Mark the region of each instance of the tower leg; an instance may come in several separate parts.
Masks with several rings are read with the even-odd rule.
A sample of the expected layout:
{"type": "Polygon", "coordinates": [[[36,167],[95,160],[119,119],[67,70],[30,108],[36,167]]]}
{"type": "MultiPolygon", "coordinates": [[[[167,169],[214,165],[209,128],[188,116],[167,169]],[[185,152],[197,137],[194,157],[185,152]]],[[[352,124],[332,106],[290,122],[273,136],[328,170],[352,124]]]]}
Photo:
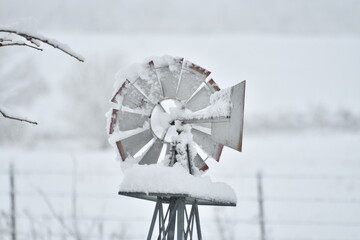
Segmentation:
{"type": "Polygon", "coordinates": [[[189,217],[186,213],[186,206],[184,198],[178,197],[171,198],[165,215],[164,217],[163,204],[163,199],[158,196],[157,200],[153,215],[148,234],[147,240],[151,240],[155,226],[156,222],[158,221],[159,226],[159,231],[157,239],[162,240],[182,240],[193,239],[193,227],[195,222],[196,226],[197,236],[199,240],[203,239],[202,238],[200,224],[200,219],[198,210],[198,206],[196,202],[192,203],[191,211],[189,217]]]}
{"type": "Polygon", "coordinates": [[[199,215],[198,206],[196,203],[194,206],[195,207],[195,211],[196,225],[197,230],[198,240],[202,240],[202,236],[200,224],[200,219],[199,215]]]}
{"type": "Polygon", "coordinates": [[[168,234],[167,240],[174,240],[175,232],[176,214],[177,203],[177,199],[172,199],[170,200],[169,209],[169,220],[167,230],[167,236],[168,234]]]}
{"type": "Polygon", "coordinates": [[[184,240],[184,219],[185,203],[184,199],[178,199],[177,202],[178,203],[177,206],[177,240],[184,240]]]}
{"type": "Polygon", "coordinates": [[[157,217],[157,215],[159,211],[160,205],[162,204],[160,198],[157,198],[157,202],[155,207],[152,219],[150,227],[148,234],[147,240],[151,240],[152,235],[154,228],[157,217]]]}

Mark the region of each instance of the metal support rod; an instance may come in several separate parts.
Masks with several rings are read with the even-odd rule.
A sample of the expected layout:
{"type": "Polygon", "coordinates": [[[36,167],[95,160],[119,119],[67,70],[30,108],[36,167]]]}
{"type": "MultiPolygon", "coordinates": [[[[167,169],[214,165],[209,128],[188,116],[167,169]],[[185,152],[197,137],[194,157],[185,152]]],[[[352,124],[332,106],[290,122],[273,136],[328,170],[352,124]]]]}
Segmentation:
{"type": "Polygon", "coordinates": [[[177,202],[178,202],[177,213],[177,240],[184,240],[184,217],[185,203],[184,199],[178,199],[177,202]]]}
{"type": "Polygon", "coordinates": [[[195,212],[196,224],[197,230],[198,240],[202,240],[202,236],[200,224],[200,219],[199,215],[198,206],[196,202],[195,203],[194,208],[195,206],[195,212]]]}
{"type": "Polygon", "coordinates": [[[187,143],[186,145],[186,149],[188,164],[189,172],[192,176],[192,168],[191,159],[189,151],[189,147],[187,143]]]}
{"type": "Polygon", "coordinates": [[[263,193],[262,178],[262,174],[263,173],[259,172],[257,174],[257,182],[258,198],[259,216],[260,235],[260,239],[262,240],[266,240],[266,233],[264,215],[264,208],[263,193]]]}
{"type": "Polygon", "coordinates": [[[162,199],[158,197],[158,200],[160,204],[159,205],[159,234],[158,239],[161,239],[162,236],[165,235],[165,231],[164,224],[165,220],[164,219],[163,210],[162,199]]]}
{"type": "Polygon", "coordinates": [[[170,210],[169,215],[169,219],[168,226],[166,230],[167,234],[167,240],[174,240],[175,232],[176,214],[177,203],[176,199],[171,199],[170,201],[169,208],[170,210]]]}
{"type": "Polygon", "coordinates": [[[156,220],[158,211],[159,211],[159,206],[161,203],[161,202],[158,197],[158,199],[154,210],[154,211],[150,227],[147,238],[147,240],[151,240],[152,235],[156,220]]]}
{"type": "Polygon", "coordinates": [[[147,240],[151,240],[155,226],[156,222],[160,225],[158,226],[159,232],[156,239],[161,240],[182,240],[193,239],[194,227],[194,222],[196,222],[197,234],[199,240],[203,239],[202,238],[200,223],[200,219],[198,210],[198,206],[196,201],[192,203],[191,211],[188,214],[184,197],[176,197],[170,198],[169,204],[165,216],[164,215],[163,205],[166,200],[158,196],[147,238],[147,240]]]}
{"type": "Polygon", "coordinates": [[[196,203],[193,203],[191,209],[189,217],[187,219],[187,228],[185,232],[185,239],[187,239],[187,237],[190,233],[190,236],[192,236],[192,232],[194,217],[194,204],[196,203]]]}
{"type": "Polygon", "coordinates": [[[15,185],[14,172],[14,168],[13,164],[10,164],[10,170],[9,168],[10,174],[10,195],[11,213],[11,238],[12,240],[16,240],[16,208],[15,189],[15,185]]]}

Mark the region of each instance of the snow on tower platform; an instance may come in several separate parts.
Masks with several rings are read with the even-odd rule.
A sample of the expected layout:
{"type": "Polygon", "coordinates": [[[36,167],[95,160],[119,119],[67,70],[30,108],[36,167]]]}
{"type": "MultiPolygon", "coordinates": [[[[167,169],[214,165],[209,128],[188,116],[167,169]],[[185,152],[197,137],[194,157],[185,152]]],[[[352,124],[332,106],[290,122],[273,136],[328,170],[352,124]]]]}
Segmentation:
{"type": "Polygon", "coordinates": [[[157,201],[157,197],[161,197],[165,202],[174,197],[181,197],[185,198],[185,202],[189,204],[195,201],[200,205],[236,206],[237,199],[233,190],[228,184],[217,182],[212,182],[211,178],[206,176],[191,176],[185,168],[179,164],[175,164],[173,167],[169,167],[162,164],[144,165],[134,165],[124,171],[124,178],[120,186],[119,194],[122,195],[148,200],[157,201]]]}

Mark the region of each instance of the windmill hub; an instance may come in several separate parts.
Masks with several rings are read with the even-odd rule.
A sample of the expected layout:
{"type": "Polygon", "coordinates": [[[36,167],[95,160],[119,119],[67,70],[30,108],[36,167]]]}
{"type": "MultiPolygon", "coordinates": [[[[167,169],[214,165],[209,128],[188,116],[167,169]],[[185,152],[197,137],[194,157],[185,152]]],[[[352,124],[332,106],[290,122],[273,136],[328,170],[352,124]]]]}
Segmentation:
{"type": "Polygon", "coordinates": [[[179,100],[170,98],[171,99],[166,99],[161,101],[154,107],[150,116],[150,127],[154,135],[160,140],[166,143],[171,143],[174,137],[178,136],[179,134],[177,127],[178,124],[183,124],[179,118],[179,113],[183,112],[185,108],[179,100]]]}

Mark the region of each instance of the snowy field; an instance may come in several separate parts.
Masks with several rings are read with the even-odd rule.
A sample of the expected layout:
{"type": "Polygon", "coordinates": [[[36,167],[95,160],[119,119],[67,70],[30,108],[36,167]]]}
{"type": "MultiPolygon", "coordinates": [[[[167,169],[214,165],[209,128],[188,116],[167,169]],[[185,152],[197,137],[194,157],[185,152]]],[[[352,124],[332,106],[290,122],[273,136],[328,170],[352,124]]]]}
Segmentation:
{"type": "MultiPolygon", "coordinates": [[[[201,222],[204,239],[259,239],[257,178],[256,174],[261,170],[264,195],[265,219],[267,239],[282,240],[360,240],[360,228],[360,44],[360,37],[313,37],[256,35],[248,36],[236,35],[162,36],[134,35],[130,36],[94,35],[71,36],[53,33],[48,35],[68,44],[86,58],[84,65],[52,49],[46,49],[42,53],[29,49],[7,49],[3,52],[11,57],[12,62],[0,57],[4,69],[13,69],[22,58],[31,59],[35,71],[46,79],[46,90],[30,104],[13,102],[16,109],[39,122],[39,126],[22,126],[18,123],[6,124],[3,133],[18,132],[13,141],[0,140],[0,239],[9,239],[9,180],[8,169],[11,161],[15,166],[18,232],[21,239],[145,239],[155,203],[118,196],[117,192],[122,176],[119,163],[115,161],[115,152],[109,148],[100,148],[96,138],[101,137],[94,129],[105,132],[104,110],[95,108],[96,101],[104,101],[104,106],[112,92],[113,76],[118,68],[130,63],[137,62],[148,56],[166,54],[184,57],[210,70],[214,79],[223,89],[246,79],[247,83],[243,153],[238,153],[230,149],[225,149],[219,163],[208,162],[210,169],[207,173],[213,180],[226,182],[234,188],[238,198],[237,207],[200,207],[201,222]],[[104,72],[104,79],[99,79],[94,88],[79,87],[74,79],[79,71],[90,67],[98,72],[104,72]],[[78,112],[79,107],[94,109],[96,118],[87,118],[86,112],[78,112]],[[69,113],[81,115],[78,125],[74,125],[69,113]],[[71,91],[79,91],[75,102],[69,102],[71,91]],[[110,59],[113,67],[104,71],[104,62],[109,64],[110,59]],[[68,85],[64,91],[64,81],[68,85]],[[19,131],[27,131],[23,136],[19,131]]],[[[89,73],[81,83],[94,85],[89,73]]],[[[0,124],[5,124],[6,119],[0,119],[0,124]]]]}

